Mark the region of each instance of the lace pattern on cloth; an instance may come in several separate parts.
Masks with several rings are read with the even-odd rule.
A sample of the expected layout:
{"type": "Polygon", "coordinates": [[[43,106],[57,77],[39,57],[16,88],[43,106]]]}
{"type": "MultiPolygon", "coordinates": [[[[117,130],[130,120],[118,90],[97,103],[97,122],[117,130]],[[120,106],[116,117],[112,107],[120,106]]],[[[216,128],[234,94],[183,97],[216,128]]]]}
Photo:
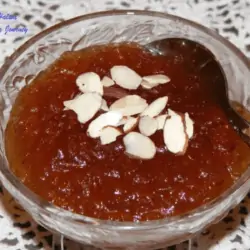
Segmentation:
{"type": "MultiPolygon", "coordinates": [[[[9,36],[0,34],[0,53],[1,51],[0,65],[17,48],[35,34],[48,27],[63,20],[68,19],[75,16],[98,11],[116,9],[142,9],[153,10],[171,13],[200,23],[215,30],[228,39],[238,47],[250,58],[250,0],[135,0],[86,0],[82,1],[74,0],[14,0],[10,1],[6,0],[0,0],[1,12],[15,14],[18,18],[17,27],[28,27],[28,33],[9,36]]],[[[89,250],[95,248],[88,246],[80,246],[73,242],[67,240],[63,241],[59,236],[54,236],[44,228],[35,223],[27,213],[15,203],[14,199],[0,185],[0,249],[7,250],[28,250],[43,249],[47,250],[56,249],[60,249],[60,240],[64,243],[65,249],[76,250],[80,249],[89,250]]],[[[232,210],[224,220],[217,224],[212,226],[193,241],[191,247],[186,243],[168,249],[186,250],[184,249],[215,250],[250,250],[250,216],[248,215],[250,210],[250,193],[234,210],[232,210]]]]}

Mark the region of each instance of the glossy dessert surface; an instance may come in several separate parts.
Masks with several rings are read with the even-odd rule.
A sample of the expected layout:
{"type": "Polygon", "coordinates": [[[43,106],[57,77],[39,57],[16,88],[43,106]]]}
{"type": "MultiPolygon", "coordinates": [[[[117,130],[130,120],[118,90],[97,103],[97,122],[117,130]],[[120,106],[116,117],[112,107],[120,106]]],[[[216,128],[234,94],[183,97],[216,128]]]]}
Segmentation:
{"type": "Polygon", "coordinates": [[[34,192],[56,205],[73,212],[96,218],[125,221],[153,220],[184,213],[200,206],[217,197],[234,183],[246,170],[250,161],[249,147],[242,140],[233,126],[239,127],[236,121],[232,124],[223,85],[224,78],[216,63],[209,61],[209,54],[202,48],[190,45],[189,47],[173,42],[170,46],[174,53],[163,56],[154,56],[143,48],[135,44],[123,44],[91,47],[80,51],[66,52],[47,69],[39,74],[30,85],[21,90],[13,107],[6,131],[6,153],[12,171],[34,192]],[[158,131],[150,137],[155,143],[157,150],[155,157],[149,160],[136,159],[124,154],[124,145],[121,136],[114,142],[107,145],[101,145],[100,140],[91,138],[86,133],[89,123],[82,124],[78,121],[75,113],[70,110],[65,110],[63,103],[79,94],[79,90],[75,83],[78,76],[85,72],[95,72],[101,77],[110,76],[110,69],[116,65],[125,65],[136,71],[140,75],[165,74],[172,80],[168,83],[149,90],[141,87],[135,90],[126,90],[116,85],[104,90],[104,96],[108,106],[121,97],[133,94],[139,95],[150,103],[160,96],[168,96],[167,108],[183,113],[188,112],[194,123],[194,134],[185,153],[181,155],[173,154],[167,150],[163,140],[162,131],[158,131]]]}

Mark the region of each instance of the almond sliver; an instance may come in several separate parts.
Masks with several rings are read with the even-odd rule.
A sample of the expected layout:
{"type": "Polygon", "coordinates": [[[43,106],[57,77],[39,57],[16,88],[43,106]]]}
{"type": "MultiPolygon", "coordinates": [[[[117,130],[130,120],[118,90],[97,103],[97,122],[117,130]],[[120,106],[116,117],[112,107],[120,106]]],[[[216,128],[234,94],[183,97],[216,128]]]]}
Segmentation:
{"type": "Polygon", "coordinates": [[[112,79],[106,76],[104,76],[101,82],[102,82],[103,87],[110,87],[114,85],[115,83],[112,79]]]}
{"type": "Polygon", "coordinates": [[[170,80],[171,79],[167,76],[162,74],[156,74],[154,75],[144,76],[142,79],[150,84],[154,85],[154,84],[158,85],[159,84],[164,84],[169,82],[170,80]]]}
{"type": "Polygon", "coordinates": [[[151,89],[159,85],[159,83],[152,83],[145,81],[147,80],[142,80],[141,85],[143,88],[147,89],[151,89]]]}
{"type": "Polygon", "coordinates": [[[158,125],[157,127],[157,123],[156,119],[153,118],[148,116],[144,116],[140,118],[139,123],[139,130],[141,133],[142,134],[146,136],[150,136],[154,134],[156,132],[158,125]]]}
{"type": "Polygon", "coordinates": [[[126,116],[122,117],[122,118],[119,122],[117,126],[121,126],[125,124],[130,117],[129,116],[126,116]]]}
{"type": "Polygon", "coordinates": [[[168,98],[169,97],[165,96],[157,99],[150,104],[148,106],[141,114],[140,116],[145,116],[154,117],[160,114],[165,108],[167,104],[168,98]]]}
{"type": "Polygon", "coordinates": [[[185,118],[186,132],[190,140],[190,138],[192,138],[194,131],[194,122],[190,117],[188,113],[185,113],[185,118]]]}
{"type": "Polygon", "coordinates": [[[80,123],[85,123],[92,119],[95,114],[97,113],[101,106],[102,102],[102,97],[97,93],[84,93],[84,94],[76,96],[73,100],[64,101],[64,107],[68,109],[73,111],[77,114],[77,118],[80,123]]]}
{"type": "Polygon", "coordinates": [[[154,142],[149,138],[148,137],[137,132],[131,132],[124,136],[123,140],[125,147],[125,153],[133,157],[146,160],[151,159],[155,156],[156,152],[156,148],[154,142]]]}
{"type": "Polygon", "coordinates": [[[170,152],[177,154],[184,154],[187,148],[188,142],[188,137],[185,131],[185,129],[184,120],[182,116],[175,112],[171,110],[169,110],[169,117],[166,119],[163,131],[164,137],[164,141],[167,148],[170,152]]]}
{"type": "Polygon", "coordinates": [[[103,114],[102,114],[95,119],[90,123],[88,128],[87,133],[91,138],[95,138],[99,137],[102,129],[107,126],[112,126],[116,127],[119,123],[119,122],[122,118],[122,114],[119,112],[113,111],[109,111],[103,114]]]}
{"type": "Polygon", "coordinates": [[[101,94],[99,95],[103,95],[103,86],[100,79],[99,75],[93,72],[89,72],[81,74],[77,77],[76,82],[77,86],[78,86],[80,91],[84,93],[91,92],[95,92],[101,94]]]}
{"type": "Polygon", "coordinates": [[[138,123],[139,118],[129,117],[125,123],[123,127],[123,131],[126,133],[131,131],[135,128],[138,123]]]}
{"type": "Polygon", "coordinates": [[[123,116],[130,116],[141,113],[142,112],[146,109],[148,105],[145,99],[144,99],[137,95],[128,95],[124,97],[119,99],[113,103],[110,107],[110,110],[122,112],[123,116]]]}
{"type": "Polygon", "coordinates": [[[116,84],[126,89],[137,89],[141,83],[142,79],[135,71],[126,66],[120,65],[116,66],[113,66],[110,71],[112,79],[116,82],[116,84]]]}
{"type": "Polygon", "coordinates": [[[164,127],[167,116],[167,114],[162,114],[164,115],[160,115],[155,118],[157,122],[158,126],[158,128],[156,129],[161,130],[164,128],[164,127]]]}
{"type": "Polygon", "coordinates": [[[102,99],[101,109],[104,111],[109,111],[109,110],[106,100],[102,99]]]}
{"type": "Polygon", "coordinates": [[[100,133],[100,138],[102,146],[103,145],[109,144],[117,140],[115,139],[123,133],[117,128],[110,126],[107,127],[103,128],[100,133]]]}

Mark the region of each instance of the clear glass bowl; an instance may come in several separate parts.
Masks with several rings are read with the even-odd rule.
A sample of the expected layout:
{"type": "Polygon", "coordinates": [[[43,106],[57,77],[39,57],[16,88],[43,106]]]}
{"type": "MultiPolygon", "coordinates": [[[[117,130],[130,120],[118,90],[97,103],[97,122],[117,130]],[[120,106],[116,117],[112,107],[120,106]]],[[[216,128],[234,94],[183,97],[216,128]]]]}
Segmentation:
{"type": "Polygon", "coordinates": [[[205,46],[215,54],[223,69],[228,82],[228,87],[230,99],[243,105],[245,109],[250,110],[250,69],[247,59],[238,49],[214,32],[195,23],[170,15],[145,11],[111,11],[77,17],[49,28],[34,37],[18,49],[7,60],[0,72],[0,85],[1,89],[0,98],[0,112],[1,126],[0,141],[1,145],[0,152],[0,179],[4,185],[15,198],[33,217],[39,223],[50,230],[61,234],[76,241],[93,245],[105,249],[155,249],[180,242],[190,238],[212,223],[216,222],[226,215],[228,211],[243,199],[250,187],[250,167],[246,172],[233,186],[214,201],[184,215],[161,220],[138,223],[130,223],[105,221],[74,214],[54,206],[43,200],[26,188],[12,173],[9,169],[4,150],[4,132],[10,109],[20,89],[31,81],[38,73],[46,68],[65,51],[81,49],[90,45],[128,41],[133,41],[143,45],[159,39],[171,37],[184,37],[198,42],[205,46]]]}

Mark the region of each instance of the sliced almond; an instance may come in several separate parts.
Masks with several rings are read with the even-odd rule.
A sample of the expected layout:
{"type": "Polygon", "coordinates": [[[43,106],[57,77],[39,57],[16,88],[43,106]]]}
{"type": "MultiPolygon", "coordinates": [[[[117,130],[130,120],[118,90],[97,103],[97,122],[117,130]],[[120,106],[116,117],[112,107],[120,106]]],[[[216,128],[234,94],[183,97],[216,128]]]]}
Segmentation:
{"type": "MultiPolygon", "coordinates": [[[[65,101],[64,103],[66,103],[68,105],[73,99],[76,99],[83,94],[82,93],[81,94],[78,94],[73,99],[65,101]],[[68,103],[68,104],[67,103],[68,103]]],[[[65,106],[63,110],[66,111],[66,110],[69,110],[69,108],[66,107],[66,106],[64,105],[65,106]]]]}
{"type": "Polygon", "coordinates": [[[146,109],[148,105],[145,99],[144,99],[137,95],[129,95],[119,99],[113,103],[110,107],[110,110],[122,112],[123,116],[131,116],[142,112],[146,109]]]}
{"type": "Polygon", "coordinates": [[[140,118],[139,125],[139,129],[142,134],[146,136],[150,136],[154,134],[156,131],[158,126],[157,123],[156,119],[153,118],[148,116],[144,116],[140,118]]]}
{"type": "Polygon", "coordinates": [[[126,133],[131,131],[137,126],[139,118],[129,117],[123,127],[123,131],[126,133]]]}
{"type": "Polygon", "coordinates": [[[169,82],[170,80],[171,79],[167,76],[162,74],[156,74],[154,75],[144,76],[142,79],[148,83],[148,85],[152,85],[153,87],[158,85],[159,84],[164,84],[169,82]]]}
{"type": "Polygon", "coordinates": [[[141,83],[142,79],[135,71],[126,66],[118,65],[120,66],[113,66],[110,71],[112,79],[116,82],[116,84],[126,89],[137,89],[141,83]]]}
{"type": "Polygon", "coordinates": [[[118,122],[122,119],[122,115],[120,112],[114,111],[109,111],[103,114],[102,114],[92,121],[89,125],[87,132],[90,137],[95,138],[99,137],[102,129],[107,126],[115,126],[115,127],[120,123],[118,122]]]}
{"type": "Polygon", "coordinates": [[[151,89],[159,85],[161,83],[150,83],[145,80],[142,80],[141,85],[143,88],[147,89],[151,89]]]}
{"type": "Polygon", "coordinates": [[[148,137],[137,132],[131,132],[124,136],[123,140],[125,147],[125,152],[129,155],[136,158],[147,160],[147,159],[151,159],[155,156],[156,152],[156,148],[154,142],[148,137]]]}
{"type": "Polygon", "coordinates": [[[119,122],[118,126],[121,126],[125,124],[130,117],[129,116],[126,116],[122,117],[122,118],[119,122]]]}
{"type": "Polygon", "coordinates": [[[169,97],[165,96],[157,99],[150,104],[148,106],[141,114],[140,116],[145,116],[154,117],[160,114],[165,108],[167,104],[168,98],[169,97]]]}
{"type": "Polygon", "coordinates": [[[106,100],[102,99],[101,109],[104,111],[109,111],[109,110],[106,100]]]}
{"type": "Polygon", "coordinates": [[[78,76],[76,80],[76,83],[79,88],[79,90],[83,92],[84,93],[91,92],[95,92],[101,94],[99,95],[103,95],[103,86],[100,79],[99,75],[93,72],[86,72],[88,73],[84,73],[78,76]]]}
{"type": "Polygon", "coordinates": [[[85,123],[91,119],[92,119],[95,114],[97,113],[101,106],[102,102],[102,97],[97,93],[84,93],[84,94],[76,96],[74,99],[66,101],[64,103],[65,108],[72,110],[77,114],[77,118],[80,123],[85,123]]]}
{"type": "Polygon", "coordinates": [[[194,122],[190,117],[188,113],[185,113],[185,118],[186,132],[190,140],[190,138],[192,138],[194,131],[194,122]]]}
{"type": "Polygon", "coordinates": [[[183,117],[177,113],[171,110],[169,110],[169,117],[166,119],[163,131],[164,137],[164,141],[167,148],[170,152],[177,154],[184,154],[187,148],[188,144],[188,137],[185,131],[185,126],[183,117]]]}
{"type": "Polygon", "coordinates": [[[102,146],[103,145],[109,144],[117,140],[115,139],[123,133],[117,128],[110,126],[106,126],[108,127],[103,128],[100,133],[100,138],[102,146]]]}
{"type": "Polygon", "coordinates": [[[160,74],[155,74],[157,75],[152,75],[143,77],[142,79],[143,79],[141,83],[141,86],[146,89],[150,89],[155,87],[161,84],[164,84],[170,81],[170,78],[168,76],[160,74]]]}
{"type": "Polygon", "coordinates": [[[166,114],[162,114],[164,115],[160,115],[155,118],[157,122],[158,127],[157,128],[158,130],[162,130],[164,127],[165,122],[168,115],[166,114]]]}
{"type": "Polygon", "coordinates": [[[114,85],[115,83],[112,79],[106,76],[104,76],[101,82],[102,82],[103,87],[109,87],[114,85]]]}

